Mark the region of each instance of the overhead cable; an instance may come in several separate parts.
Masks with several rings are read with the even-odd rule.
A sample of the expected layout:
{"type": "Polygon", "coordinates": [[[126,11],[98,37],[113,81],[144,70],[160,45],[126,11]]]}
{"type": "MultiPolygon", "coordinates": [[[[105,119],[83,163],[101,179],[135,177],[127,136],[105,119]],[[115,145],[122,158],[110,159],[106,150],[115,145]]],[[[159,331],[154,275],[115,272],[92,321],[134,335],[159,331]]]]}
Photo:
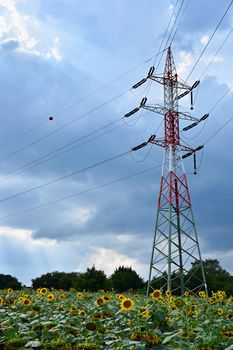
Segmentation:
{"type": "Polygon", "coordinates": [[[1,216],[0,219],[4,219],[15,216],[33,211],[39,209],[52,205],[56,204],[56,203],[64,201],[80,195],[86,194],[95,190],[96,190],[115,184],[128,179],[145,173],[161,167],[161,165],[158,165],[153,167],[131,174],[109,182],[89,188],[89,189],[78,192],[72,194],[52,201],[44,203],[40,205],[36,206],[23,210],[18,211],[7,215],[1,216]]]}
{"type": "Polygon", "coordinates": [[[0,203],[4,202],[9,200],[23,195],[47,186],[55,183],[65,179],[81,173],[85,171],[89,170],[104,164],[113,160],[117,159],[130,153],[132,151],[127,151],[114,156],[99,162],[93,164],[84,168],[80,169],[59,177],[47,182],[40,185],[35,186],[30,188],[26,190],[7,197],[0,199],[0,203]]]}
{"type": "Polygon", "coordinates": [[[222,22],[229,10],[232,5],[233,1],[233,0],[231,0],[227,8],[222,16],[215,29],[208,40],[201,53],[196,61],[189,74],[187,78],[186,77],[186,82],[187,82],[193,72],[200,60],[206,50],[213,38],[216,33],[222,22]]]}

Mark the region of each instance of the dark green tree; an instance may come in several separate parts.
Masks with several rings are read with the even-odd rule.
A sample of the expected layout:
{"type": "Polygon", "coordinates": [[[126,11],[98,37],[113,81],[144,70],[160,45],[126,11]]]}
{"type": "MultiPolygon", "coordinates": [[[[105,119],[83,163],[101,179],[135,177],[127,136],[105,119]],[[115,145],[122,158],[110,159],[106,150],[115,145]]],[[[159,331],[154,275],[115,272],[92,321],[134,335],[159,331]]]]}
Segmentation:
{"type": "MultiPolygon", "coordinates": [[[[225,290],[227,285],[227,287],[229,292],[232,288],[233,289],[231,274],[221,267],[219,261],[216,259],[205,259],[207,260],[203,261],[203,265],[207,282],[208,292],[211,293],[211,291],[225,290]]],[[[191,289],[193,288],[197,285],[199,277],[201,281],[201,269],[199,263],[199,261],[197,261],[192,264],[192,268],[189,271],[186,276],[186,280],[188,280],[190,290],[191,289]]]]}
{"type": "Polygon", "coordinates": [[[15,289],[20,289],[22,288],[22,284],[17,280],[17,278],[10,275],[0,274],[0,289],[4,289],[11,288],[17,290],[15,289]]]}
{"type": "Polygon", "coordinates": [[[48,273],[44,274],[37,278],[33,279],[32,280],[32,287],[34,288],[45,287],[50,289],[52,288],[59,289],[68,290],[72,287],[76,286],[78,283],[79,278],[79,274],[75,272],[68,273],[55,271],[55,272],[48,273]]]}
{"type": "Polygon", "coordinates": [[[145,284],[143,280],[137,273],[137,272],[130,267],[119,266],[114,272],[111,276],[110,279],[112,286],[116,291],[121,292],[126,291],[130,289],[136,290],[141,289],[145,286],[145,284]]]}
{"type": "Polygon", "coordinates": [[[86,272],[80,274],[79,279],[74,287],[78,290],[87,290],[93,292],[97,291],[101,289],[106,289],[107,283],[107,278],[103,270],[96,270],[95,266],[90,267],[92,268],[87,268],[86,272]]]}

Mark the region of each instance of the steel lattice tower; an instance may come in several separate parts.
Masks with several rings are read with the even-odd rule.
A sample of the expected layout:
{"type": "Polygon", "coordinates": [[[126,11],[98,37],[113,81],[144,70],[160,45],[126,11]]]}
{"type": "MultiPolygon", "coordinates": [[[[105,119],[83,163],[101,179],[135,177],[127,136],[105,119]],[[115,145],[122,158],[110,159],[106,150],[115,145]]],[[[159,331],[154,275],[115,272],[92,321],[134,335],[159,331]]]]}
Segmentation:
{"type": "Polygon", "coordinates": [[[139,107],[124,116],[128,117],[142,108],[157,113],[162,114],[164,118],[164,137],[158,138],[153,134],[148,141],[141,144],[131,150],[135,151],[149,143],[163,147],[165,151],[164,156],[160,186],[157,214],[148,281],[147,296],[152,289],[159,288],[179,293],[183,295],[186,290],[195,294],[200,290],[204,289],[207,294],[207,288],[199,244],[195,226],[187,180],[183,164],[183,159],[193,154],[194,158],[194,175],[196,172],[196,151],[199,151],[203,146],[195,148],[191,148],[181,144],[180,139],[180,119],[194,122],[182,130],[186,131],[208,117],[207,113],[200,119],[195,118],[186,113],[179,112],[178,107],[178,100],[189,93],[191,94],[191,109],[193,109],[192,104],[192,89],[199,85],[199,80],[190,86],[178,80],[177,74],[171,50],[169,46],[167,53],[165,68],[163,76],[156,75],[154,67],[151,67],[148,76],[132,87],[137,88],[149,79],[163,85],[164,87],[164,106],[156,105],[147,105],[147,98],[143,98],[139,107]],[[192,269],[192,274],[190,274],[191,263],[195,263],[192,269]],[[191,282],[194,287],[190,288],[191,282]],[[182,152],[186,152],[183,156],[182,157],[182,152]],[[183,90],[182,94],[178,93],[183,90]]]}

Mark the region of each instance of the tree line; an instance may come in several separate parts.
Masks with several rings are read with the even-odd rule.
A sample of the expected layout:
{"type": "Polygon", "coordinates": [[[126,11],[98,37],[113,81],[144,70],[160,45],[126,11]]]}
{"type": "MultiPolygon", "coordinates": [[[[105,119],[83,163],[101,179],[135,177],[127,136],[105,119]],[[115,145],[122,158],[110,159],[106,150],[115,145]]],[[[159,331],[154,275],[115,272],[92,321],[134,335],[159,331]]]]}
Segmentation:
{"type": "MultiPolygon", "coordinates": [[[[94,265],[83,273],[71,272],[60,272],[56,271],[43,274],[39,277],[32,279],[32,288],[36,289],[42,287],[68,290],[71,288],[81,291],[85,290],[93,292],[103,289],[108,290],[114,289],[118,292],[123,292],[130,289],[137,290],[145,290],[147,284],[132,267],[118,266],[110,277],[107,277],[104,271],[96,269],[94,265]]],[[[208,259],[203,262],[209,293],[210,291],[224,290],[229,295],[233,295],[233,276],[221,267],[218,260],[214,259],[208,259]]],[[[20,289],[24,286],[15,277],[8,275],[0,274],[0,289],[12,288],[13,289],[20,289]]],[[[189,280],[189,288],[192,289],[196,282],[195,279],[190,278],[194,269],[196,269],[196,263],[194,263],[185,277],[189,280]]],[[[161,288],[160,281],[155,279],[154,284],[155,288],[161,288]]],[[[201,270],[196,272],[201,274],[201,270]]]]}

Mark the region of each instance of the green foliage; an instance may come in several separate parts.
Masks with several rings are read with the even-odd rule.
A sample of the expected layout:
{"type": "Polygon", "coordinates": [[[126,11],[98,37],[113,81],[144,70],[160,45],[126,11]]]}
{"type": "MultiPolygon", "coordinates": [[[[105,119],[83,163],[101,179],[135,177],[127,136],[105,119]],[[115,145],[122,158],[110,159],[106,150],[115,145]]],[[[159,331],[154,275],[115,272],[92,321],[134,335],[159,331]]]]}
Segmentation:
{"type": "Polygon", "coordinates": [[[111,276],[110,280],[112,284],[112,286],[116,291],[121,292],[126,291],[130,289],[136,290],[140,289],[144,287],[144,282],[142,278],[137,274],[137,272],[130,267],[119,266],[114,272],[111,276]]]}
{"type": "MultiPolygon", "coordinates": [[[[215,259],[207,259],[203,262],[203,266],[206,278],[209,295],[211,291],[215,292],[219,290],[223,290],[229,295],[233,295],[233,276],[228,272],[221,267],[219,261],[215,259]]],[[[202,272],[200,262],[196,260],[192,265],[191,269],[186,273],[184,277],[186,282],[187,282],[186,286],[191,290],[195,290],[195,287],[199,285],[202,280],[202,272]]],[[[163,285],[165,290],[166,290],[167,273],[165,271],[162,277],[154,278],[152,282],[154,289],[160,289],[163,285]]],[[[176,278],[176,273],[172,273],[171,277],[173,282],[172,290],[174,288],[173,295],[180,295],[180,281],[178,273],[176,278]]]]}
{"type": "Polygon", "coordinates": [[[14,277],[10,275],[0,274],[0,289],[4,289],[11,288],[16,290],[17,289],[21,289],[22,287],[21,283],[14,277]]]}
{"type": "MultiPolygon", "coordinates": [[[[231,294],[233,289],[233,279],[229,272],[228,272],[221,267],[219,261],[216,259],[206,259],[203,263],[203,267],[205,272],[206,280],[209,293],[212,291],[224,290],[225,291],[229,294],[231,294]]],[[[201,268],[198,260],[197,262],[193,263],[191,268],[186,277],[187,278],[188,278],[193,275],[193,276],[195,276],[190,278],[190,284],[189,286],[191,290],[195,285],[197,278],[202,278],[202,275],[201,268]]]]}
{"type": "Polygon", "coordinates": [[[32,280],[32,287],[35,289],[41,287],[68,290],[71,288],[74,288],[81,291],[81,290],[96,291],[100,289],[106,289],[107,278],[104,272],[99,270],[96,270],[94,266],[91,268],[87,268],[87,271],[84,273],[79,273],[73,272],[69,273],[56,271],[51,273],[44,274],[37,278],[32,280]]]}
{"type": "Polygon", "coordinates": [[[14,291],[10,293],[15,301],[14,305],[6,303],[5,295],[9,292],[5,290],[0,291],[1,304],[0,311],[1,328],[0,333],[0,349],[9,350],[37,349],[42,350],[137,350],[141,349],[180,350],[233,350],[232,346],[233,332],[232,325],[233,303],[233,297],[227,297],[224,292],[219,291],[209,298],[205,295],[198,297],[191,295],[184,297],[170,296],[161,293],[159,299],[152,295],[148,298],[143,294],[130,292],[126,294],[102,291],[95,293],[86,292],[78,293],[73,289],[65,293],[61,290],[47,291],[42,293],[32,289],[19,291],[14,291]],[[27,307],[24,303],[25,298],[31,299],[31,303],[27,307]],[[34,309],[39,303],[40,307],[39,312],[34,309]],[[47,297],[52,294],[55,297],[51,300],[47,297]]]}
{"type": "Polygon", "coordinates": [[[78,285],[79,276],[80,275],[75,272],[68,273],[55,271],[55,272],[48,273],[44,274],[37,278],[32,280],[32,287],[36,289],[40,287],[53,288],[59,289],[68,290],[76,285],[78,285]]]}
{"type": "Polygon", "coordinates": [[[74,285],[75,288],[79,290],[87,290],[93,292],[97,291],[101,289],[106,289],[107,283],[107,278],[104,272],[100,270],[97,270],[93,265],[91,268],[87,268],[86,272],[80,274],[80,277],[77,285],[74,285]]]}

